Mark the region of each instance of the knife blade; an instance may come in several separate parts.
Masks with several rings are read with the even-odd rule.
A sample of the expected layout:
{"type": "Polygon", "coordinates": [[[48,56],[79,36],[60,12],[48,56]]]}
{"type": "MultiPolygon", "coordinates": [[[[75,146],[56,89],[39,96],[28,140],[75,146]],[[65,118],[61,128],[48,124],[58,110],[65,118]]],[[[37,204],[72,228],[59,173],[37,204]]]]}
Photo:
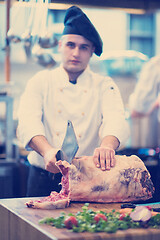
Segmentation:
{"type": "Polygon", "coordinates": [[[76,136],[73,126],[72,122],[69,120],[68,119],[66,133],[61,149],[61,150],[58,151],[56,155],[56,160],[65,160],[71,164],[71,163],[77,152],[79,148],[78,142],[76,136]]]}

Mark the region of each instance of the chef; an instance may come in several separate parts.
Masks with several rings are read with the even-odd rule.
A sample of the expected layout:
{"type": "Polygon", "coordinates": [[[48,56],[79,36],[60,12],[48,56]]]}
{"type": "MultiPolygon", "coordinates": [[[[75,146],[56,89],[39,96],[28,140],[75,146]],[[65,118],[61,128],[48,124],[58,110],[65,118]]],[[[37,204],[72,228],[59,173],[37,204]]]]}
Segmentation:
{"type": "Polygon", "coordinates": [[[159,108],[158,111],[158,117],[160,122],[160,107],[159,109],[160,103],[160,55],[159,55],[152,57],[144,66],[140,74],[140,77],[134,91],[131,95],[129,99],[129,108],[130,106],[131,115],[133,118],[146,116],[152,113],[155,109],[159,108]]]}
{"type": "Polygon", "coordinates": [[[125,119],[124,108],[120,93],[117,87],[111,78],[102,76],[94,73],[90,70],[89,65],[90,59],[94,53],[99,57],[102,52],[102,41],[97,31],[91,22],[81,9],[75,6],[73,6],[66,11],[64,22],[64,29],[61,40],[59,42],[59,50],[61,54],[61,65],[54,69],[41,71],[28,81],[25,91],[22,96],[20,101],[18,115],[19,122],[17,131],[18,137],[26,149],[30,151],[28,158],[31,165],[28,180],[28,189],[27,196],[42,196],[49,195],[52,190],[57,190],[55,186],[59,180],[59,171],[55,164],[57,151],[61,148],[66,130],[67,121],[71,119],[78,140],[79,148],[76,157],[84,155],[93,155],[93,159],[95,166],[103,171],[109,170],[115,166],[115,150],[124,145],[129,135],[129,128],[125,119]]]}

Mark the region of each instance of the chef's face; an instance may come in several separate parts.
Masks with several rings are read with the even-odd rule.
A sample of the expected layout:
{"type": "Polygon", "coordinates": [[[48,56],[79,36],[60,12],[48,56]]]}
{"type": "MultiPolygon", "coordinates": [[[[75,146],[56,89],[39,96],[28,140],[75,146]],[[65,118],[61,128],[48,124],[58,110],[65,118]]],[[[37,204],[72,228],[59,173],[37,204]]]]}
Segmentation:
{"type": "Polygon", "coordinates": [[[65,70],[69,73],[76,73],[81,72],[86,68],[93,53],[95,49],[92,43],[82,36],[78,35],[70,34],[63,36],[59,43],[59,51],[61,52],[62,58],[62,63],[65,70]]]}

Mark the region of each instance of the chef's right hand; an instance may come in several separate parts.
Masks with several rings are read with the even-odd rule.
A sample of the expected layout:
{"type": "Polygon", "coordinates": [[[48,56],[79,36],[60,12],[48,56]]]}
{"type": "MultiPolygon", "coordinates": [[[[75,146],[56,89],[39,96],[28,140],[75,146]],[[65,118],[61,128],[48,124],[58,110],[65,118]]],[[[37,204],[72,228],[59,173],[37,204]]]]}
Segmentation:
{"type": "Polygon", "coordinates": [[[60,171],[58,167],[55,165],[56,161],[56,155],[59,149],[51,148],[53,149],[51,149],[44,154],[45,169],[50,172],[54,173],[58,173],[60,171]]]}
{"type": "Polygon", "coordinates": [[[153,104],[152,105],[148,113],[148,114],[152,114],[152,112],[158,108],[160,108],[160,93],[157,98],[153,104]]]}
{"type": "Polygon", "coordinates": [[[109,170],[113,167],[114,167],[116,163],[115,158],[115,150],[109,147],[99,147],[94,150],[93,159],[94,163],[97,168],[101,168],[102,171],[109,170]]]}

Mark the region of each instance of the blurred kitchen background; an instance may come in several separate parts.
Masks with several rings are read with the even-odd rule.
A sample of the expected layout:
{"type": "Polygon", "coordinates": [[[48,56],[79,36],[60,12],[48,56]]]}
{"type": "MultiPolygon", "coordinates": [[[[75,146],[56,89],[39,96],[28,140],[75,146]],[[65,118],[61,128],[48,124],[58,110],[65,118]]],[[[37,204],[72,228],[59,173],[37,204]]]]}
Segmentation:
{"type": "Polygon", "coordinates": [[[34,75],[37,71],[47,68],[55,68],[60,62],[57,44],[63,29],[63,20],[66,9],[71,6],[73,2],[78,4],[88,16],[99,32],[103,40],[104,46],[104,52],[100,58],[93,56],[91,63],[92,70],[110,76],[114,79],[120,90],[124,102],[126,113],[126,118],[129,123],[131,131],[131,136],[125,146],[117,153],[129,155],[134,154],[139,156],[144,162],[151,174],[152,179],[156,187],[156,192],[154,198],[155,201],[160,201],[160,181],[159,177],[160,145],[160,129],[157,117],[157,111],[155,111],[148,117],[131,119],[128,104],[129,95],[133,92],[143,65],[152,57],[160,53],[160,1],[137,1],[131,0],[129,6],[127,1],[123,0],[115,1],[57,1],[51,2],[40,0],[24,0],[14,1],[8,0],[6,1],[0,1],[0,198],[17,197],[24,197],[25,195],[28,170],[27,152],[21,145],[16,137],[17,119],[17,110],[20,97],[30,77],[34,75]]]}

